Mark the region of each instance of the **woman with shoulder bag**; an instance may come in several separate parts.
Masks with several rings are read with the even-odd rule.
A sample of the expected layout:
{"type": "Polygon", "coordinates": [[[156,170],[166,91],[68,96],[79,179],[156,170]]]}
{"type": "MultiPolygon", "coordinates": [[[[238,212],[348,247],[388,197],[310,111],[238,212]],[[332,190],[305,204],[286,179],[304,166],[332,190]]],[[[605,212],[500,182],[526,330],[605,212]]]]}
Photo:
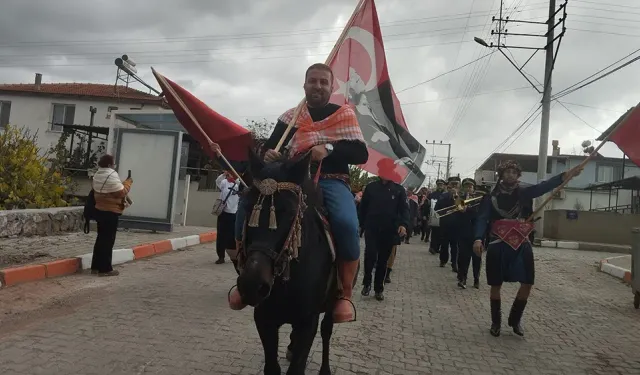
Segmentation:
{"type": "Polygon", "coordinates": [[[112,253],[116,238],[119,218],[128,205],[128,201],[127,196],[133,183],[130,176],[123,183],[115,169],[114,159],[112,155],[106,154],[101,157],[98,163],[99,168],[93,177],[92,183],[95,199],[95,218],[97,222],[97,237],[94,247],[91,268],[91,272],[100,276],[116,276],[120,273],[112,268],[112,253]]]}

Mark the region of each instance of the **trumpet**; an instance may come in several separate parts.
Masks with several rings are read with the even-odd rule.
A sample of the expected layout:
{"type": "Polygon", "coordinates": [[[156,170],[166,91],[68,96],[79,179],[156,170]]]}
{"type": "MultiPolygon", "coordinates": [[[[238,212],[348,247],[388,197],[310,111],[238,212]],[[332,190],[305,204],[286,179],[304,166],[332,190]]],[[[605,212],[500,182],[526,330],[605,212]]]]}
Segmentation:
{"type": "Polygon", "coordinates": [[[471,198],[463,199],[457,197],[455,200],[455,205],[447,207],[434,211],[439,217],[443,217],[457,212],[463,211],[467,207],[475,207],[480,204],[480,200],[487,194],[481,191],[477,191],[473,193],[471,198]],[[441,214],[439,213],[444,212],[441,214]]]}

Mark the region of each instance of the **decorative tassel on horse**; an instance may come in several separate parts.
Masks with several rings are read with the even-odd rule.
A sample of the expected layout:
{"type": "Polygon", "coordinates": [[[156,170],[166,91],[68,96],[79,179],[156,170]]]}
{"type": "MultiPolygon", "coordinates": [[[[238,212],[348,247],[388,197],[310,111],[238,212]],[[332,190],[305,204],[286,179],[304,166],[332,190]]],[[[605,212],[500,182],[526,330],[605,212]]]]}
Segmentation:
{"type": "Polygon", "coordinates": [[[275,199],[272,195],[271,197],[270,217],[269,220],[269,229],[274,230],[278,229],[277,228],[276,214],[275,212],[274,201],[275,199]]]}
{"type": "Polygon", "coordinates": [[[256,204],[254,205],[253,210],[250,217],[248,226],[253,228],[257,228],[259,225],[259,220],[262,207],[263,199],[264,201],[264,196],[260,196],[256,204]]]}

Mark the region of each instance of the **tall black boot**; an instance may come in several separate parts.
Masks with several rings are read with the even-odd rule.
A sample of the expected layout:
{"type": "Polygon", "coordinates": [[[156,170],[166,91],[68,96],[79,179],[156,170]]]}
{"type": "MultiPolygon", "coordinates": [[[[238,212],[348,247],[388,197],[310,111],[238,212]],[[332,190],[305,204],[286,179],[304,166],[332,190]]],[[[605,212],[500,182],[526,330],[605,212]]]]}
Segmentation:
{"type": "Polygon", "coordinates": [[[490,330],[492,336],[496,337],[500,336],[501,324],[501,300],[499,299],[496,300],[492,299],[490,300],[491,306],[491,316],[492,324],[490,330]]]}
{"type": "Polygon", "coordinates": [[[521,323],[521,319],[528,300],[521,300],[516,298],[513,303],[510,312],[508,319],[508,325],[512,328],[514,333],[520,336],[524,336],[524,332],[521,323]]]}
{"type": "Polygon", "coordinates": [[[392,270],[391,268],[387,268],[386,276],[384,282],[386,284],[391,283],[390,274],[392,270]]]}

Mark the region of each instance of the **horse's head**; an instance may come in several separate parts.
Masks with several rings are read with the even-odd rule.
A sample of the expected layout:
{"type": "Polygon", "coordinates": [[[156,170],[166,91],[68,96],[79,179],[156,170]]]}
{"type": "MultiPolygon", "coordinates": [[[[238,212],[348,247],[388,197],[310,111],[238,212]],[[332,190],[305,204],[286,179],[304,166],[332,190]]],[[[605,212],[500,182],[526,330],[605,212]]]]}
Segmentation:
{"type": "Polygon", "coordinates": [[[275,278],[287,270],[289,259],[296,258],[301,239],[300,235],[302,215],[306,208],[305,197],[302,186],[309,182],[309,172],[310,154],[293,159],[278,161],[266,164],[256,154],[250,153],[250,172],[254,183],[247,197],[244,242],[243,266],[237,281],[238,290],[244,303],[254,307],[270,296],[275,278]]]}

